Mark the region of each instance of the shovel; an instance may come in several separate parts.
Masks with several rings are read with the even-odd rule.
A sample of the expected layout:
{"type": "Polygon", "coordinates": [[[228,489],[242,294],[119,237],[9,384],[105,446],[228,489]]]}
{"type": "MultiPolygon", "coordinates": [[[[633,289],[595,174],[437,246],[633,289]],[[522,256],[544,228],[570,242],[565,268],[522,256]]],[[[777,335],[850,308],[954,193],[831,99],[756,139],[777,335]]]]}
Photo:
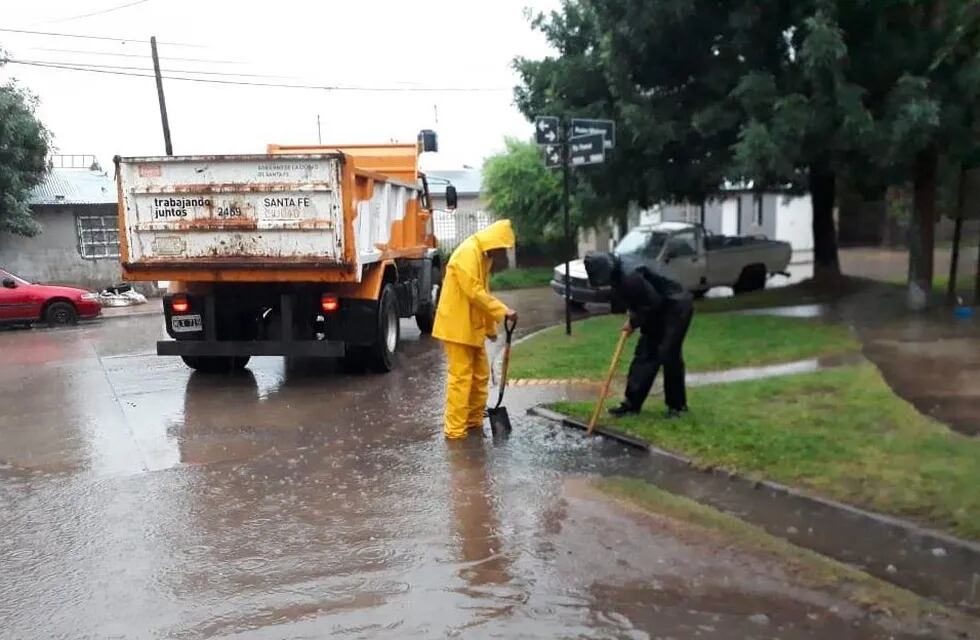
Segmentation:
{"type": "Polygon", "coordinates": [[[612,379],[617,369],[625,343],[630,334],[626,329],[621,331],[602,390],[588,424],[587,435],[591,435],[593,431],[609,391],[612,379]]]}
{"type": "Polygon", "coordinates": [[[487,415],[489,419],[492,435],[508,435],[512,428],[506,407],[501,406],[507,382],[512,339],[516,324],[516,320],[505,319],[504,323],[506,339],[502,363],[500,380],[498,385],[499,393],[496,405],[491,408],[487,408],[487,415]]]}

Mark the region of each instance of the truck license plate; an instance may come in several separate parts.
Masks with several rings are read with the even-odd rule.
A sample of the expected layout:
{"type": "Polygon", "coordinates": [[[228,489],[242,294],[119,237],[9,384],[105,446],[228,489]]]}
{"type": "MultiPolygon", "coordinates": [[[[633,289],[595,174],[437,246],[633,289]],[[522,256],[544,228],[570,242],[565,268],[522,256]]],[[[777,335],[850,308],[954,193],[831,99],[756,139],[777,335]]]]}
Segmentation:
{"type": "Polygon", "coordinates": [[[172,316],[171,321],[172,330],[176,333],[193,332],[198,332],[202,330],[203,326],[201,315],[197,314],[190,315],[172,316]]]}

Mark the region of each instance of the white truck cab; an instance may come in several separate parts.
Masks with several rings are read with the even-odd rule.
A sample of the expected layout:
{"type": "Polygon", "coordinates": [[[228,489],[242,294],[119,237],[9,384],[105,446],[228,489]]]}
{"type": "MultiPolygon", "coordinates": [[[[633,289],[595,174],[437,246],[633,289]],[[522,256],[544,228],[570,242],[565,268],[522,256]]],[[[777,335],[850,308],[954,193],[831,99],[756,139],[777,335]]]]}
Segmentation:
{"type": "MultiPolygon", "coordinates": [[[[698,297],[712,288],[722,286],[731,287],[736,294],[762,289],[770,275],[785,273],[791,259],[792,249],[789,243],[771,240],[760,236],[723,236],[708,232],[700,225],[678,222],[664,222],[635,227],[626,234],[614,250],[616,254],[638,257],[670,272],[698,297]]],[[[589,286],[583,260],[574,260],[569,265],[571,280],[571,300],[578,305],[593,302],[610,302],[610,292],[589,286]]],[[[564,296],[564,276],[565,264],[555,266],[551,287],[557,294],[564,296]]]]}

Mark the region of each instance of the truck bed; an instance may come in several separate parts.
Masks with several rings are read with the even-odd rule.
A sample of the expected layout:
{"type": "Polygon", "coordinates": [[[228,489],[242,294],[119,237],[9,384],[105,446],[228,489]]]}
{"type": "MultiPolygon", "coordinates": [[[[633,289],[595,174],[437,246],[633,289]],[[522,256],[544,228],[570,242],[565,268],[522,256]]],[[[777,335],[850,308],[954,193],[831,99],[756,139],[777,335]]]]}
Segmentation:
{"type": "Polygon", "coordinates": [[[130,158],[119,159],[120,213],[124,268],[135,269],[164,266],[183,268],[210,266],[317,265],[341,264],[344,259],[344,218],[342,176],[343,157],[340,153],[300,156],[202,156],[130,158]]]}

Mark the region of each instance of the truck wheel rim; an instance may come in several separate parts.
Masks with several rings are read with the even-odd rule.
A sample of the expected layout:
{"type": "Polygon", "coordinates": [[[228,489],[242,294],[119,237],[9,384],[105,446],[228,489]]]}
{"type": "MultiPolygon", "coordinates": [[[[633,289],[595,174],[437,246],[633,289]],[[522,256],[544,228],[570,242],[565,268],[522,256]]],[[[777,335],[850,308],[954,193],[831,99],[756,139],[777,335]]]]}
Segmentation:
{"type": "Polygon", "coordinates": [[[398,334],[398,318],[396,314],[390,311],[388,312],[385,330],[385,339],[388,352],[392,353],[396,350],[398,334]]]}

